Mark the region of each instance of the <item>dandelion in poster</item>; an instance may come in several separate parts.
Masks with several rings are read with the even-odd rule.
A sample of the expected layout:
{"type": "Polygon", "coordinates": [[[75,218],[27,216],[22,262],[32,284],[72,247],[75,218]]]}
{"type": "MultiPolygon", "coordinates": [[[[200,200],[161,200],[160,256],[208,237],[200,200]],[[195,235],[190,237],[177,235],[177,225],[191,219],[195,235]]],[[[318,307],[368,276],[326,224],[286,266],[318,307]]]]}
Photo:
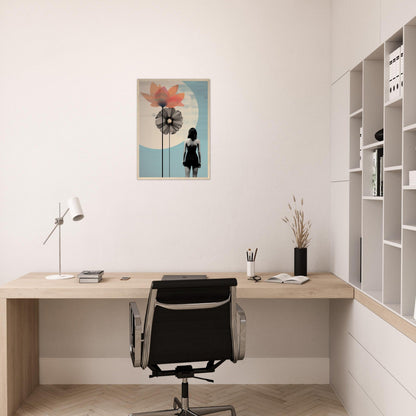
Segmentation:
{"type": "Polygon", "coordinates": [[[138,80],[138,118],[137,122],[138,136],[138,179],[177,178],[190,177],[190,169],[194,178],[209,179],[209,81],[205,80],[138,80]],[[189,160],[195,161],[194,152],[198,160],[189,167],[189,160]],[[190,129],[195,132],[190,135],[190,129]]]}

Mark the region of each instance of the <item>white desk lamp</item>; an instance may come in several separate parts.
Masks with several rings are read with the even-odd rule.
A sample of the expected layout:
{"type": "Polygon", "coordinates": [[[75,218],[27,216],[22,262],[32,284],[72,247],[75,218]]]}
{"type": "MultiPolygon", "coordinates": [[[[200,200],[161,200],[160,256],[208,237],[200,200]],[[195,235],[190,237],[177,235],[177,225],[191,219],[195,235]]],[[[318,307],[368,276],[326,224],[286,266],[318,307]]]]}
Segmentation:
{"type": "Polygon", "coordinates": [[[73,221],[78,221],[83,219],[84,215],[78,197],[74,197],[68,200],[68,207],[61,217],[61,203],[59,203],[59,217],[55,219],[55,226],[49,234],[43,243],[43,245],[46,243],[56,229],[57,227],[59,231],[59,274],[45,276],[47,280],[60,280],[64,279],[73,278],[73,275],[65,274],[61,274],[61,226],[64,222],[65,215],[69,212],[71,217],[73,221]]]}

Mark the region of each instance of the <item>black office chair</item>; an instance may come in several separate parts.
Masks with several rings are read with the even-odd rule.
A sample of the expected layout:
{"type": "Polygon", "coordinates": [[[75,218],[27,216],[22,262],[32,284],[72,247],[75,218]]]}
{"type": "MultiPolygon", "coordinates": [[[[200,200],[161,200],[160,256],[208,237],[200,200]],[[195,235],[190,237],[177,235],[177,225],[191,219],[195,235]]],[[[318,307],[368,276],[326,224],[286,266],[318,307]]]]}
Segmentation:
{"type": "Polygon", "coordinates": [[[130,354],[134,367],[149,368],[153,373],[148,377],[173,376],[182,379],[182,401],[175,397],[173,403],[173,409],[153,412],[134,413],[129,416],[165,416],[169,415],[200,416],[219,412],[230,411],[232,416],[236,416],[234,406],[189,407],[188,378],[197,378],[212,382],[213,380],[197,377],[196,374],[213,372],[228,359],[235,363],[245,357],[246,318],[244,312],[236,302],[236,279],[205,279],[203,280],[187,280],[153,281],[149,295],[143,333],[140,315],[135,301],[130,303],[130,354]],[[160,369],[161,364],[188,363],[171,369],[160,369]],[[194,368],[190,363],[207,361],[206,366],[194,368]]]}

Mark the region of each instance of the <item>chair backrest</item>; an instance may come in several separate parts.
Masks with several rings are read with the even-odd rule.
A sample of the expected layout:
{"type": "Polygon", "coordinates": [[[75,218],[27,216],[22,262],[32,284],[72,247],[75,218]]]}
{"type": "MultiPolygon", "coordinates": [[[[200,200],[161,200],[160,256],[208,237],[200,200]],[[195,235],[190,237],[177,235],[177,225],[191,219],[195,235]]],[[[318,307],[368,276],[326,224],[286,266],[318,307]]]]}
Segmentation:
{"type": "Polygon", "coordinates": [[[153,281],[149,296],[144,327],[144,334],[142,354],[142,368],[152,365],[176,363],[222,360],[230,359],[235,362],[238,354],[236,320],[235,290],[237,283],[236,279],[206,279],[199,280],[153,281]]]}

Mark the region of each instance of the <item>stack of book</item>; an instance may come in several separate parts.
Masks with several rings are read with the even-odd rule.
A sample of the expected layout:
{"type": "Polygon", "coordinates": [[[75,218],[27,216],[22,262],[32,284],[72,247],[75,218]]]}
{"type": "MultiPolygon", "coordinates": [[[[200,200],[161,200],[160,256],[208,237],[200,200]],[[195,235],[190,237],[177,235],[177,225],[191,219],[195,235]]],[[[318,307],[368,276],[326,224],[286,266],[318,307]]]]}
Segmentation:
{"type": "Polygon", "coordinates": [[[383,151],[383,147],[378,149],[374,150],[372,157],[372,167],[371,165],[372,171],[372,196],[383,196],[383,184],[384,180],[383,176],[384,166],[383,160],[384,158],[383,151]]]}
{"type": "Polygon", "coordinates": [[[78,274],[79,282],[80,283],[99,283],[102,279],[102,275],[103,277],[104,270],[85,270],[78,274]]]}
{"type": "Polygon", "coordinates": [[[402,97],[403,78],[404,60],[404,52],[403,45],[399,47],[389,55],[389,100],[394,100],[402,97]]]}

